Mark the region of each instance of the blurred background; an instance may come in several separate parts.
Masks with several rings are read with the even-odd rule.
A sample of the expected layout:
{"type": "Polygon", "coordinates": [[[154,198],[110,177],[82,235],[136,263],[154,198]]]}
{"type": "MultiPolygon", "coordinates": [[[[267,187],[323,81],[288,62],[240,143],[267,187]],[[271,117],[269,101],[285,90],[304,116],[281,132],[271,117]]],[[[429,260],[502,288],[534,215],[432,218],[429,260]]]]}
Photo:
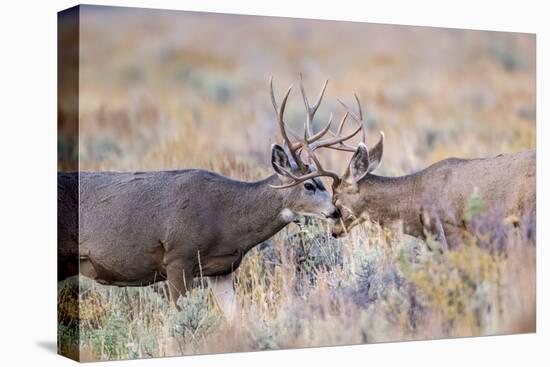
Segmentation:
{"type": "MultiPolygon", "coordinates": [[[[259,178],[269,172],[269,150],[272,142],[281,142],[269,96],[268,81],[272,75],[278,99],[290,84],[295,85],[286,113],[287,123],[300,132],[304,121],[304,109],[299,90],[299,73],[303,73],[306,89],[312,100],[326,78],[330,80],[325,98],[314,125],[318,130],[332,111],[338,120],[343,111],[335,99],[339,97],[353,106],[353,93],[357,93],[367,114],[368,142],[375,143],[380,129],[386,133],[384,158],[379,173],[391,175],[410,173],[448,156],[469,157],[487,156],[535,148],[535,35],[525,34],[359,23],[140,9],[84,6],[81,11],[80,68],[80,170],[155,170],[192,167],[210,169],[242,179],[259,178]]],[[[348,153],[325,153],[326,166],[342,171],[349,161],[348,153]]]]}

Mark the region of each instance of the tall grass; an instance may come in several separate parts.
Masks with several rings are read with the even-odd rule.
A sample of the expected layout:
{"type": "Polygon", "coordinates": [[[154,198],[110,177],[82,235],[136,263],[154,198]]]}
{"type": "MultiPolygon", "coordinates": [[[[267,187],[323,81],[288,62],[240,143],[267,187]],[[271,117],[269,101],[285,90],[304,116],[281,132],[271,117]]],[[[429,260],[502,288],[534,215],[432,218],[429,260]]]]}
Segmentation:
{"type": "MultiPolygon", "coordinates": [[[[293,226],[274,237],[270,242],[251,251],[235,274],[234,282],[240,310],[232,321],[228,322],[218,309],[206,282],[197,281],[197,288],[179,302],[181,311],[169,306],[164,287],[122,288],[103,286],[81,278],[80,311],[80,346],[82,359],[120,359],[187,354],[228,352],[410,340],[501,334],[535,331],[535,242],[520,229],[502,222],[505,239],[499,250],[486,246],[487,239],[481,234],[470,236],[464,244],[451,251],[433,251],[423,242],[399,233],[392,232],[368,222],[343,240],[334,240],[327,236],[323,225],[293,226]]],[[[60,338],[66,337],[61,329],[60,338]]]]}

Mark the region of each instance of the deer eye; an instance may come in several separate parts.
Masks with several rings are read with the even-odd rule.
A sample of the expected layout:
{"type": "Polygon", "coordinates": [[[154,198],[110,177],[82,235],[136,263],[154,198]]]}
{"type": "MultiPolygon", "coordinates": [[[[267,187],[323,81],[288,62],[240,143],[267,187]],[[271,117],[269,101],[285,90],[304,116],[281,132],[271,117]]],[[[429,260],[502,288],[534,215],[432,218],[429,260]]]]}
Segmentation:
{"type": "Polygon", "coordinates": [[[304,185],[305,189],[309,191],[315,191],[315,186],[312,184],[308,182],[307,181],[304,185]]]}

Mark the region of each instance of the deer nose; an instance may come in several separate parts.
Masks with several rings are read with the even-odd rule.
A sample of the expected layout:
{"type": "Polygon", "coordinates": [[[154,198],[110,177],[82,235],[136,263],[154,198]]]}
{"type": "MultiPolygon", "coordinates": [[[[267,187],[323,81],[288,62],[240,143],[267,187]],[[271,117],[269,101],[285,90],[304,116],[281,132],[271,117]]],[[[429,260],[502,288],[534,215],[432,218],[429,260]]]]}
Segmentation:
{"type": "Polygon", "coordinates": [[[333,238],[339,238],[343,236],[344,236],[345,232],[341,227],[334,227],[332,230],[331,234],[333,238]]]}
{"type": "Polygon", "coordinates": [[[341,215],[339,209],[335,208],[334,210],[327,215],[326,213],[325,216],[330,219],[336,219],[334,220],[340,219],[341,215]]]}

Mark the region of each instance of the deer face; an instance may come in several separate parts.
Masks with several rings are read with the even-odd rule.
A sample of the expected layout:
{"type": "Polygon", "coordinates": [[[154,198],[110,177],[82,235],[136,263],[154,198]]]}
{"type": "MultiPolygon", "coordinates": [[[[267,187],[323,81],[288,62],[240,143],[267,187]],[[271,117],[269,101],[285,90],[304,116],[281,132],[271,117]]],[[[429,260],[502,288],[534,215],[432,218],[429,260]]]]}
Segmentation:
{"type": "Polygon", "coordinates": [[[319,178],[313,178],[302,183],[291,189],[289,189],[295,191],[290,195],[296,199],[289,205],[289,209],[298,214],[317,217],[334,223],[334,222],[340,218],[340,212],[333,203],[332,195],[326,189],[319,178]]]}
{"type": "Polygon", "coordinates": [[[343,236],[352,228],[365,220],[365,209],[363,196],[359,188],[360,181],[366,177],[379,166],[382,157],[384,134],[381,132],[381,137],[378,143],[369,151],[364,143],[359,144],[351,160],[347,170],[334,190],[333,199],[335,205],[340,211],[341,215],[341,219],[334,224],[332,228],[332,235],[335,237],[343,236]]]}
{"type": "Polygon", "coordinates": [[[336,221],[335,222],[332,227],[332,237],[340,237],[346,235],[349,230],[358,224],[362,222],[362,208],[360,205],[361,200],[359,195],[359,191],[356,186],[345,182],[342,182],[335,190],[333,200],[334,204],[339,210],[341,214],[340,220],[336,221]]]}
{"type": "MultiPolygon", "coordinates": [[[[286,206],[281,213],[285,220],[290,221],[294,220],[296,215],[303,215],[316,217],[333,222],[340,218],[340,212],[333,203],[332,196],[318,177],[313,177],[297,183],[292,177],[296,177],[305,174],[296,164],[292,164],[283,148],[275,144],[272,148],[272,165],[279,178],[283,185],[289,185],[281,190],[285,197],[286,206]]],[[[314,175],[317,170],[309,164],[306,168],[305,176],[309,174],[314,175]]]]}

